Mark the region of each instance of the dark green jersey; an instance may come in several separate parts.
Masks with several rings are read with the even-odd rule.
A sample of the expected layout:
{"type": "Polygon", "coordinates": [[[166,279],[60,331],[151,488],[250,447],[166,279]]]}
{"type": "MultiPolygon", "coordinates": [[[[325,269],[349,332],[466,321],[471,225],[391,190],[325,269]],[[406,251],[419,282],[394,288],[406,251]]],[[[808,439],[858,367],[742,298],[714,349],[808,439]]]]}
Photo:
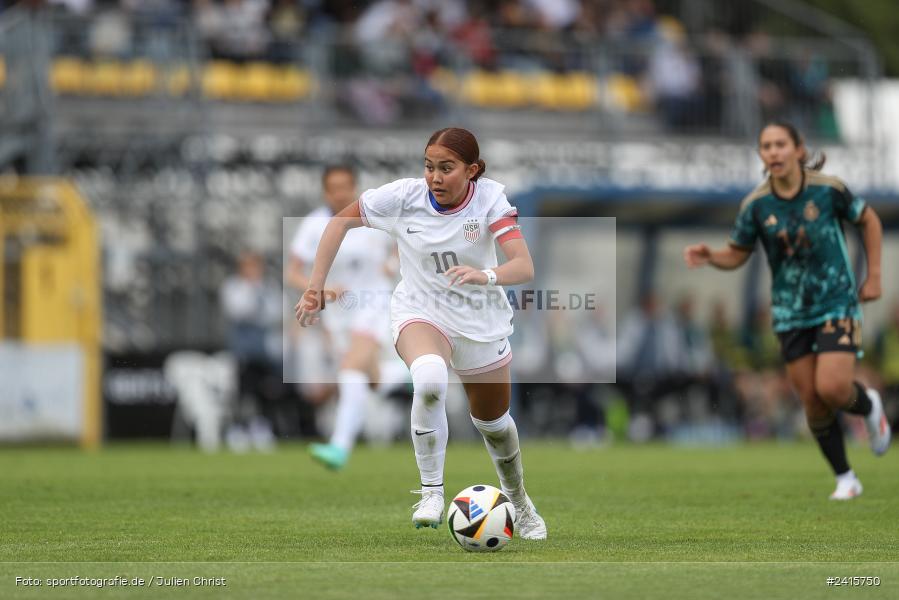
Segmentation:
{"type": "Polygon", "coordinates": [[[801,190],[793,199],[779,198],[774,192],[769,181],[764,182],[743,200],[731,237],[731,245],[752,251],[758,238],[764,247],[772,274],[772,313],[775,332],[811,327],[830,319],[849,317],[856,319],[861,317],[854,274],[850,263],[841,221],[857,223],[866,206],[862,199],[854,197],[844,183],[836,178],[806,169],[801,190]]]}

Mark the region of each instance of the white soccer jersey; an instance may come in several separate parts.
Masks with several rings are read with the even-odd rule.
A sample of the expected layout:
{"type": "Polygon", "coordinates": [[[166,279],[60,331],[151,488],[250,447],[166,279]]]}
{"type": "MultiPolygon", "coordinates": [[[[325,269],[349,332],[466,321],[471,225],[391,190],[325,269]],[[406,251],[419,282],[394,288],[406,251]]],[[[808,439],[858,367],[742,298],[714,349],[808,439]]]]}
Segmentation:
{"type": "Polygon", "coordinates": [[[455,265],[467,265],[480,270],[498,266],[495,240],[503,241],[509,236],[521,236],[516,227],[517,210],[510,205],[503,191],[505,186],[486,178],[470,183],[467,198],[457,207],[444,212],[430,193],[424,179],[402,179],[362,193],[359,203],[363,221],[367,226],[385,231],[398,240],[401,280],[393,294],[391,315],[395,331],[399,321],[421,318],[435,323],[449,335],[463,337],[480,342],[492,342],[511,335],[513,313],[502,287],[467,284],[450,286],[445,271],[455,265]]]}
{"type": "MultiPolygon", "coordinates": [[[[390,237],[381,232],[363,228],[349,230],[336,256],[327,278],[326,288],[339,286],[348,292],[339,301],[328,304],[322,314],[322,323],[332,332],[340,330],[369,330],[381,341],[389,337],[389,328],[384,317],[388,307],[393,286],[383,267],[393,251],[394,243],[390,237]]],[[[333,215],[327,207],[320,207],[304,218],[291,243],[291,253],[311,268],[317,249],[326,226],[333,215]]]]}

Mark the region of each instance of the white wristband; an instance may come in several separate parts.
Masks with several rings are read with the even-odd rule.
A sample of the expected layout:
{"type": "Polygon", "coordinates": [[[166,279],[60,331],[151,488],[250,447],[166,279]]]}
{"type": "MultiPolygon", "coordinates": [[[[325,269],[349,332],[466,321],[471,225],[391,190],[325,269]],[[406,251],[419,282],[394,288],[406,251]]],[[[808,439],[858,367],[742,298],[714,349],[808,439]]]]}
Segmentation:
{"type": "Polygon", "coordinates": [[[497,276],[495,272],[491,269],[486,269],[481,271],[486,274],[488,279],[486,285],[491,286],[495,286],[497,282],[497,276]]]}

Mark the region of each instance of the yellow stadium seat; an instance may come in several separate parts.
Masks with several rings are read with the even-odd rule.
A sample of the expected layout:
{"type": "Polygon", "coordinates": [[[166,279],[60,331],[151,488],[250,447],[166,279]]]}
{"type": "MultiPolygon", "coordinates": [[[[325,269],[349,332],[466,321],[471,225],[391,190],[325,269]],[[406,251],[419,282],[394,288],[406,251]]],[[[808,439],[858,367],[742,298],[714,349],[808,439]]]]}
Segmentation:
{"type": "Polygon", "coordinates": [[[292,102],[301,100],[307,97],[311,93],[313,86],[313,80],[311,74],[307,71],[291,66],[276,68],[271,85],[271,97],[274,101],[287,102],[292,102]]]}
{"type": "Polygon", "coordinates": [[[247,64],[238,70],[238,81],[234,90],[234,97],[240,100],[265,102],[273,100],[272,92],[277,75],[275,67],[267,63],[256,62],[247,64]]]}
{"type": "Polygon", "coordinates": [[[607,96],[613,108],[617,108],[629,112],[645,110],[646,106],[646,100],[638,83],[633,77],[621,74],[613,74],[606,80],[605,84],[607,92],[607,96]]]}
{"type": "Polygon", "coordinates": [[[213,61],[206,65],[203,71],[203,92],[208,97],[216,99],[230,99],[235,97],[238,93],[238,89],[240,85],[240,71],[238,67],[232,63],[227,61],[213,61]]]}
{"type": "Polygon", "coordinates": [[[54,60],[51,66],[50,75],[50,84],[52,89],[58,94],[80,94],[86,92],[87,78],[87,65],[80,59],[72,57],[61,57],[54,60]]]}
{"type": "Polygon", "coordinates": [[[543,73],[533,76],[531,83],[531,99],[536,106],[546,109],[562,111],[585,110],[595,105],[598,97],[597,88],[598,84],[594,76],[584,72],[564,74],[543,73]]]}
{"type": "Polygon", "coordinates": [[[125,69],[122,64],[116,61],[107,59],[96,62],[87,69],[87,91],[92,94],[106,96],[117,96],[122,94],[124,90],[125,69]]]}
{"type": "Polygon", "coordinates": [[[466,102],[478,106],[487,106],[489,102],[490,87],[490,75],[482,71],[476,71],[466,75],[462,83],[461,90],[462,99],[466,102]]]}
{"type": "Polygon", "coordinates": [[[596,105],[598,96],[598,83],[596,79],[593,75],[586,73],[571,73],[565,76],[559,99],[560,106],[567,110],[574,110],[578,111],[588,109],[596,105]]]}
{"type": "Polygon", "coordinates": [[[520,107],[526,104],[528,100],[527,88],[528,84],[527,80],[518,73],[512,72],[493,73],[482,71],[476,71],[466,76],[461,85],[461,98],[467,103],[482,107],[493,108],[511,108],[520,107]]]}
{"type": "Polygon", "coordinates": [[[555,110],[561,108],[560,98],[562,93],[561,89],[564,84],[560,81],[561,76],[555,74],[544,72],[531,77],[530,84],[531,101],[540,108],[555,110]]]}
{"type": "Polygon", "coordinates": [[[459,81],[457,76],[451,70],[443,68],[437,68],[432,73],[428,79],[432,87],[447,96],[458,98],[460,94],[459,81]]]}
{"type": "Polygon", "coordinates": [[[5,85],[6,75],[6,69],[5,62],[1,56],[0,59],[0,89],[5,85]]]}
{"type": "Polygon", "coordinates": [[[157,70],[154,64],[148,60],[140,59],[131,62],[125,66],[123,74],[123,93],[130,96],[145,96],[153,93],[157,86],[157,70]]]}
{"type": "Polygon", "coordinates": [[[191,74],[189,68],[185,65],[177,65],[170,68],[165,75],[166,87],[169,94],[173,96],[182,96],[187,93],[191,86],[191,74]]]}
{"type": "Polygon", "coordinates": [[[492,105],[506,108],[518,108],[526,105],[529,101],[528,94],[528,82],[526,78],[519,73],[512,71],[504,71],[495,76],[492,82],[490,90],[490,99],[492,105]]]}

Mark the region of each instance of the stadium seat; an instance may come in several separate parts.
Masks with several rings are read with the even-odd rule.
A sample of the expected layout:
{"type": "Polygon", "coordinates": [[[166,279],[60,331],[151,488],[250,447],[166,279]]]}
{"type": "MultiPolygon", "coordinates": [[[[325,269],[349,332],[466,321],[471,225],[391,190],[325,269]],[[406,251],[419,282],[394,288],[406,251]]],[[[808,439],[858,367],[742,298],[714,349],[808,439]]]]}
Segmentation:
{"type": "Polygon", "coordinates": [[[191,72],[187,65],[174,65],[169,67],[165,75],[165,85],[169,94],[173,96],[182,96],[187,93],[191,86],[191,72]]]}
{"type": "Polygon", "coordinates": [[[483,71],[475,71],[465,76],[461,86],[461,95],[463,100],[468,103],[478,106],[489,106],[491,75],[483,71]]]}
{"type": "Polygon", "coordinates": [[[231,99],[238,95],[238,92],[241,81],[239,67],[228,61],[213,61],[207,64],[203,70],[203,93],[208,97],[216,99],[231,99]]]}
{"type": "Polygon", "coordinates": [[[313,80],[311,74],[307,71],[291,66],[275,68],[270,92],[272,100],[282,102],[292,102],[301,100],[309,96],[313,88],[313,80]]]}
{"type": "Polygon", "coordinates": [[[460,94],[460,84],[459,79],[453,71],[445,68],[437,68],[431,74],[429,78],[429,82],[433,88],[437,90],[445,96],[454,98],[458,98],[460,94]]]}
{"type": "Polygon", "coordinates": [[[6,71],[5,62],[1,56],[0,59],[0,88],[4,87],[6,76],[6,71]]]}
{"type": "Polygon", "coordinates": [[[237,69],[237,82],[232,92],[235,99],[245,101],[268,102],[273,100],[273,89],[277,74],[276,69],[272,64],[261,62],[251,62],[237,69]]]}
{"type": "Polygon", "coordinates": [[[81,59],[73,57],[61,57],[54,60],[51,66],[50,77],[50,84],[53,90],[58,94],[80,94],[85,92],[87,73],[87,67],[81,59]]]}
{"type": "Polygon", "coordinates": [[[563,92],[564,83],[560,80],[562,76],[550,73],[539,73],[531,77],[530,93],[532,103],[538,107],[551,110],[557,110],[561,108],[561,104],[560,99],[563,92]]]}
{"type": "Polygon", "coordinates": [[[647,104],[642,90],[638,82],[632,77],[625,75],[616,73],[609,76],[605,82],[606,96],[609,104],[609,108],[631,112],[645,110],[647,104]]]}
{"type": "Polygon", "coordinates": [[[86,73],[87,92],[90,94],[104,96],[121,96],[124,90],[125,68],[119,61],[105,59],[88,66],[86,73]]]}
{"type": "Polygon", "coordinates": [[[516,108],[524,106],[528,103],[528,82],[526,78],[519,73],[514,71],[504,71],[495,76],[491,92],[491,99],[494,105],[500,106],[506,108],[516,108]]]}
{"type": "Polygon", "coordinates": [[[567,74],[564,86],[564,90],[560,98],[562,106],[569,110],[586,110],[596,105],[598,96],[598,81],[594,75],[587,73],[580,72],[567,74]]]}
{"type": "Polygon", "coordinates": [[[524,77],[517,73],[508,71],[499,73],[493,73],[482,71],[476,71],[467,75],[462,83],[462,99],[472,105],[488,108],[513,108],[523,106],[528,102],[527,88],[528,83],[524,77]]]}
{"type": "Polygon", "coordinates": [[[598,96],[597,91],[598,84],[594,76],[587,73],[580,72],[578,73],[560,74],[544,73],[534,76],[532,80],[531,90],[533,103],[539,107],[550,110],[567,111],[585,110],[595,105],[598,96]]]}
{"type": "Polygon", "coordinates": [[[122,81],[122,90],[125,95],[132,96],[145,96],[153,93],[157,86],[158,74],[155,66],[151,61],[140,59],[131,62],[124,66],[122,81]]]}

